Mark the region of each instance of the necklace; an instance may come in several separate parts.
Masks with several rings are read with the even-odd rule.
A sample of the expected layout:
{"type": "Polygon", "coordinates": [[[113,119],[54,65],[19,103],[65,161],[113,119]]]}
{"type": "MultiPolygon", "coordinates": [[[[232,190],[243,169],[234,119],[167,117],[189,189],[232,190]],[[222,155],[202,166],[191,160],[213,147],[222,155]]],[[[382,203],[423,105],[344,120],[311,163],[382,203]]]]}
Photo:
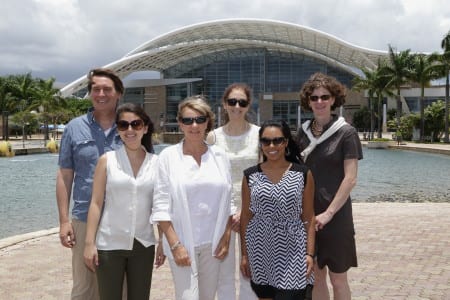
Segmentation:
{"type": "Polygon", "coordinates": [[[313,135],[317,137],[318,136],[322,135],[323,131],[323,127],[321,128],[319,128],[319,126],[316,121],[317,120],[313,120],[312,126],[311,127],[313,135]]]}

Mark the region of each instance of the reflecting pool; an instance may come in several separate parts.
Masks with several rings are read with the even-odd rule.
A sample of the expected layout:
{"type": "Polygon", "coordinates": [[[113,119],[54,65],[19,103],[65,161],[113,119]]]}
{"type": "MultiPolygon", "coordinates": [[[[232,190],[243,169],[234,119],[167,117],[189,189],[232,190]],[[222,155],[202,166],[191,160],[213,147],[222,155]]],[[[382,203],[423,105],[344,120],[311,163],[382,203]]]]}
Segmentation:
{"type": "Polygon", "coordinates": [[[364,148],[364,159],[359,162],[358,181],[357,185],[352,193],[352,198],[356,201],[387,201],[420,202],[428,201],[435,202],[450,202],[450,181],[449,177],[450,165],[450,156],[445,155],[398,150],[368,149],[364,148]]]}
{"type": "MultiPolygon", "coordinates": [[[[423,201],[450,202],[450,182],[449,178],[450,156],[398,150],[364,149],[364,159],[359,162],[358,182],[352,194],[353,201],[407,201],[412,202],[423,201]]],[[[0,159],[0,238],[54,227],[58,225],[58,216],[55,197],[55,182],[58,156],[51,154],[37,154],[0,159]]],[[[154,150],[159,152],[160,148],[154,150]]]]}

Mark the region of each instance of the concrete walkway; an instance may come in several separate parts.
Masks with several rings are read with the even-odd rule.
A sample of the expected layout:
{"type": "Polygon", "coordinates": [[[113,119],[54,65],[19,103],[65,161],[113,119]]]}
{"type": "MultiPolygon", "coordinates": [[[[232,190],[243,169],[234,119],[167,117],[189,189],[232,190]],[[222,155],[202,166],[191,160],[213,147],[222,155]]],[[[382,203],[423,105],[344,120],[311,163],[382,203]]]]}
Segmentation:
{"type": "MultiPolygon", "coordinates": [[[[354,211],[359,267],[350,270],[349,277],[354,299],[450,299],[450,219],[450,203],[386,203],[354,203],[354,211]]],[[[0,299],[69,299],[71,284],[71,252],[59,244],[57,229],[27,235],[28,240],[21,241],[21,236],[0,241],[0,299]]],[[[174,299],[173,288],[170,271],[167,264],[154,272],[150,300],[165,300],[174,299]]]]}

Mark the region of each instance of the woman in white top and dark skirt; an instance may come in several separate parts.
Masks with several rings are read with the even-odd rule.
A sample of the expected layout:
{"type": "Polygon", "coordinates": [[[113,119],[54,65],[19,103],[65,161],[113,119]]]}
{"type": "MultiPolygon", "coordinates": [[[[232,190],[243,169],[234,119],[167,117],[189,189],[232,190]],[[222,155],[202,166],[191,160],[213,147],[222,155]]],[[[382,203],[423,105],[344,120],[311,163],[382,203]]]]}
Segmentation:
{"type": "MultiPolygon", "coordinates": [[[[105,153],[99,160],[95,170],[92,199],[88,213],[86,243],[84,254],[86,264],[92,271],[97,273],[97,277],[101,299],[122,299],[122,289],[125,273],[127,280],[127,292],[128,300],[139,299],[149,299],[156,240],[150,218],[153,205],[153,192],[157,169],[157,156],[151,153],[153,149],[151,141],[151,135],[153,131],[153,125],[149,117],[141,107],[128,102],[117,109],[116,125],[124,145],[117,150],[105,153]]],[[[165,258],[162,252],[162,246],[158,245],[156,255],[155,266],[158,267],[163,264],[165,258]]]]}
{"type": "MultiPolygon", "coordinates": [[[[234,290],[235,284],[235,236],[234,232],[239,232],[240,224],[241,190],[243,171],[249,167],[255,165],[258,161],[259,150],[258,146],[259,142],[259,137],[258,135],[259,127],[249,122],[249,113],[252,102],[252,93],[250,87],[244,83],[233,83],[226,88],[222,97],[223,113],[224,125],[210,132],[207,139],[208,143],[216,145],[224,149],[228,155],[231,165],[231,173],[233,185],[234,201],[238,209],[237,213],[233,217],[233,223],[232,227],[233,231],[230,244],[230,252],[221,266],[218,293],[218,300],[232,300],[236,299],[236,295],[230,292],[234,290]]],[[[248,300],[257,299],[250,285],[250,280],[239,272],[240,276],[239,281],[239,298],[243,300],[248,300]]]]}
{"type": "Polygon", "coordinates": [[[179,104],[177,117],[180,128],[184,134],[184,138],[180,143],[167,147],[160,153],[159,160],[158,182],[155,188],[155,205],[152,216],[152,222],[158,222],[164,234],[164,249],[169,261],[174,281],[176,298],[185,300],[214,299],[217,291],[220,264],[228,254],[231,234],[231,222],[235,209],[232,203],[232,186],[229,161],[225,152],[217,146],[210,146],[205,143],[205,137],[214,124],[214,115],[204,98],[200,96],[194,96],[186,99],[179,104]]]}

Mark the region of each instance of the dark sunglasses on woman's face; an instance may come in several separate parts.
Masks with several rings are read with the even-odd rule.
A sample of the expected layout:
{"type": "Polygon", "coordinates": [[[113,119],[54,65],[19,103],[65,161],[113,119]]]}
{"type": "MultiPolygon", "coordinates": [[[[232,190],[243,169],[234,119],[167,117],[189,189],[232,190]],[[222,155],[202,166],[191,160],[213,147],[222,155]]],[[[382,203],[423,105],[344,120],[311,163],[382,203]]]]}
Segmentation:
{"type": "Polygon", "coordinates": [[[194,122],[198,124],[202,124],[206,122],[207,118],[206,116],[200,116],[196,117],[182,117],[181,119],[181,123],[185,125],[192,125],[194,122]]]}
{"type": "Polygon", "coordinates": [[[244,108],[248,106],[249,104],[249,103],[246,99],[242,99],[231,98],[227,99],[227,104],[230,106],[236,106],[237,102],[238,103],[240,107],[244,108]]]}
{"type": "Polygon", "coordinates": [[[260,143],[265,146],[270,146],[272,143],[275,146],[277,146],[281,144],[286,141],[285,137],[277,137],[272,139],[263,137],[261,138],[260,139],[260,143]]]}
{"type": "Polygon", "coordinates": [[[331,97],[331,95],[327,94],[319,96],[316,95],[313,95],[309,96],[310,101],[316,102],[317,101],[320,99],[323,101],[328,101],[331,97]]]}
{"type": "Polygon", "coordinates": [[[121,120],[117,121],[117,129],[120,131],[124,131],[128,130],[128,129],[131,124],[132,129],[135,130],[141,130],[144,126],[144,121],[140,119],[137,119],[130,122],[123,120],[121,120]]]}

